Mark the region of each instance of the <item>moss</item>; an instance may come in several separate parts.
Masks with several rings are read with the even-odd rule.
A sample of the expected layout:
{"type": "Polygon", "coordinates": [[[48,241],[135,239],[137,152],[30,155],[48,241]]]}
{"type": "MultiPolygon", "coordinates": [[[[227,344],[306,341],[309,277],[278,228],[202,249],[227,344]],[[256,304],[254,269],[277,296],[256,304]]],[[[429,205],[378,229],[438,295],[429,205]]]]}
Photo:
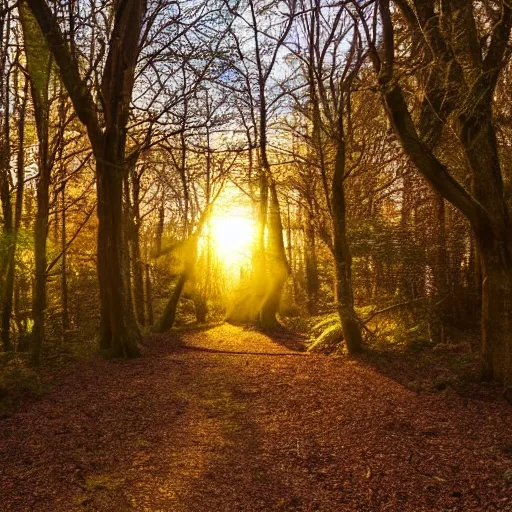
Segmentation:
{"type": "Polygon", "coordinates": [[[334,352],[343,339],[341,324],[337,323],[326,328],[310,346],[308,349],[309,352],[330,353],[334,352]]]}
{"type": "Polygon", "coordinates": [[[123,479],[117,475],[101,474],[99,475],[91,475],[86,478],[85,485],[88,490],[92,491],[96,490],[105,489],[111,491],[116,489],[120,487],[123,483],[123,479]]]}

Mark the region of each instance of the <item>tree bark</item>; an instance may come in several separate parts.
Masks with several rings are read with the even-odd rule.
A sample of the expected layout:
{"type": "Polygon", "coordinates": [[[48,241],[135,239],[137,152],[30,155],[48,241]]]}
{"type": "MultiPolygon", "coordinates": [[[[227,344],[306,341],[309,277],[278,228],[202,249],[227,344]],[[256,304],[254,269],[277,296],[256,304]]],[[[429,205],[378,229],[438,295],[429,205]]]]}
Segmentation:
{"type": "Polygon", "coordinates": [[[305,232],[305,267],[306,279],[307,305],[308,311],[310,315],[314,315],[318,313],[318,296],[319,286],[318,269],[316,253],[315,231],[311,214],[308,210],[306,221],[305,232]]]}
{"type": "Polygon", "coordinates": [[[276,185],[272,180],[270,187],[270,206],[268,214],[268,248],[267,252],[268,268],[268,273],[266,279],[266,289],[259,313],[259,325],[265,329],[272,329],[279,326],[276,315],[279,309],[281,298],[287,278],[288,278],[289,270],[283,238],[283,230],[276,185]]]}
{"type": "Polygon", "coordinates": [[[154,332],[161,333],[165,332],[172,328],[175,320],[176,312],[179,301],[185,284],[187,280],[186,271],[183,271],[180,276],[177,282],[173,292],[170,298],[158,323],[154,328],[154,332]]]}
{"type": "Polygon", "coordinates": [[[47,159],[47,145],[48,141],[46,137],[46,141],[40,141],[40,146],[43,145],[40,149],[40,158],[39,175],[36,194],[37,202],[37,208],[34,232],[35,244],[34,248],[35,264],[35,274],[34,289],[33,310],[32,314],[34,323],[32,334],[32,346],[31,355],[32,363],[37,365],[40,361],[40,354],[45,332],[46,288],[46,276],[47,258],[46,251],[47,247],[49,204],[49,191],[51,168],[47,159]]]}
{"type": "MultiPolygon", "coordinates": [[[[19,117],[18,122],[18,146],[16,180],[16,194],[14,210],[14,220],[7,221],[13,223],[10,240],[8,240],[8,246],[5,270],[4,294],[2,304],[1,323],[0,327],[2,344],[5,350],[11,350],[13,345],[10,336],[10,325],[12,316],[13,308],[15,277],[15,259],[17,244],[18,234],[21,222],[24,192],[25,173],[24,169],[25,161],[25,116],[28,97],[28,81],[26,78],[23,90],[23,97],[18,104],[19,117]]],[[[5,207],[11,210],[10,198],[5,207]]]]}
{"type": "MultiPolygon", "coordinates": [[[[47,244],[49,217],[49,190],[53,163],[50,153],[50,115],[51,103],[49,99],[50,80],[52,73],[52,56],[48,47],[45,43],[43,33],[24,3],[20,7],[20,16],[22,23],[28,72],[30,76],[32,98],[34,107],[35,121],[38,140],[38,168],[39,172],[36,184],[36,215],[34,229],[34,248],[35,270],[33,296],[32,318],[34,323],[32,332],[31,347],[31,364],[39,365],[40,355],[45,333],[46,290],[47,244]]],[[[58,143],[63,144],[62,138],[58,143]]],[[[61,124],[65,121],[60,118],[61,124]]]]}
{"type": "Polygon", "coordinates": [[[487,379],[494,379],[502,382],[507,386],[512,386],[512,263],[509,255],[504,254],[503,248],[497,240],[490,240],[481,247],[481,258],[483,279],[482,294],[482,343],[483,377],[487,379]]]}
{"type": "Polygon", "coordinates": [[[66,334],[70,327],[68,291],[67,272],[67,228],[66,221],[67,223],[66,206],[66,184],[63,182],[61,193],[62,216],[61,221],[61,250],[62,254],[61,265],[61,290],[62,312],[62,322],[63,340],[66,340],[66,334]]]}
{"type": "Polygon", "coordinates": [[[144,278],[145,291],[144,295],[145,299],[145,309],[146,313],[145,316],[147,320],[147,324],[151,326],[154,323],[153,308],[152,279],[151,278],[151,268],[149,263],[145,263],[145,280],[144,278]]]}
{"type": "Polygon", "coordinates": [[[361,331],[355,315],[352,283],[351,256],[347,238],[345,192],[344,188],[345,174],[345,142],[340,137],[337,142],[335,165],[332,182],[332,212],[335,266],[336,270],[336,284],[337,306],[343,334],[349,354],[355,354],[362,351],[362,344],[361,331]]]}
{"type": "Polygon", "coordinates": [[[506,52],[512,24],[512,7],[504,1],[499,22],[494,25],[484,59],[482,44],[477,38],[472,16],[473,4],[455,2],[446,4],[447,23],[454,38],[448,45],[445,39],[446,35],[436,28],[441,17],[435,13],[432,6],[416,2],[419,23],[431,28],[423,32],[437,64],[445,66],[444,80],[432,84],[433,94],[443,93],[447,98],[444,112],[437,112],[440,119],[446,119],[447,114],[454,113],[459,129],[459,136],[473,175],[474,194],[470,193],[459,184],[419,137],[400,86],[394,75],[394,33],[389,0],[379,0],[383,34],[381,55],[373,47],[372,56],[390,121],[403,148],[419,171],[443,197],[461,211],[471,224],[479,251],[482,270],[482,354],[483,372],[486,377],[498,379],[508,385],[512,382],[512,327],[511,323],[512,289],[512,257],[511,226],[508,209],[504,196],[502,175],[492,117],[492,103],[498,77],[507,57],[506,52]]]}
{"type": "MultiPolygon", "coordinates": [[[[0,198],[2,205],[3,224],[2,241],[10,248],[12,243],[13,231],[13,217],[10,187],[10,161],[11,157],[10,138],[10,127],[9,118],[10,111],[9,76],[6,72],[7,51],[10,27],[10,12],[5,19],[0,19],[0,48],[1,52],[0,59],[0,105],[3,111],[3,115],[0,119],[0,198]]],[[[8,287],[7,282],[9,269],[9,248],[6,256],[0,259],[0,297],[2,309],[2,315],[0,329],[0,335],[4,351],[12,350],[10,335],[10,321],[8,287]]]]}
{"type": "Polygon", "coordinates": [[[140,206],[140,176],[137,172],[135,167],[130,168],[130,178],[132,193],[132,197],[131,214],[130,219],[131,223],[130,230],[131,258],[133,281],[133,288],[134,306],[137,319],[141,326],[146,325],[144,295],[144,271],[140,247],[140,229],[141,225],[140,206]]]}
{"type": "Polygon", "coordinates": [[[95,98],[81,77],[78,58],[66,42],[53,12],[44,0],[27,0],[28,5],[39,25],[59,69],[61,78],[71,98],[76,114],[86,128],[96,161],[96,171],[98,202],[98,253],[97,260],[100,295],[100,348],[113,357],[134,357],[140,354],[138,343],[141,337],[133,311],[129,306],[125,279],[126,265],[125,253],[127,246],[123,226],[123,213],[122,196],[125,168],[126,130],[139,50],[139,41],[147,4],[146,0],[121,0],[114,4],[115,14],[98,97],[102,99],[101,109],[95,102],[95,98]],[[103,123],[98,117],[98,111],[103,111],[103,123]]]}
{"type": "Polygon", "coordinates": [[[115,158],[116,149],[124,149],[124,141],[119,140],[120,133],[113,133],[106,137],[105,157],[96,164],[98,203],[98,271],[101,305],[100,338],[100,348],[105,351],[112,357],[136,357],[140,355],[139,343],[141,336],[127,295],[128,291],[125,280],[127,259],[125,253],[127,246],[124,235],[122,188],[124,168],[124,153],[115,158]]]}

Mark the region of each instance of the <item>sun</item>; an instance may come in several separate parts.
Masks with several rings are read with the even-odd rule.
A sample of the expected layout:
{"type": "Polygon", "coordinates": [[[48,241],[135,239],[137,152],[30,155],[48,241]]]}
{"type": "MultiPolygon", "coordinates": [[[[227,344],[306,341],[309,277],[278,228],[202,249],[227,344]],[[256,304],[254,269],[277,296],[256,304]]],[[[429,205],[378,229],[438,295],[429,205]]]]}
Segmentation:
{"type": "Polygon", "coordinates": [[[213,216],[210,222],[210,232],[218,258],[222,261],[226,268],[235,271],[240,267],[250,262],[252,245],[255,237],[256,229],[255,223],[251,218],[241,215],[222,215],[218,216],[213,216]]]}

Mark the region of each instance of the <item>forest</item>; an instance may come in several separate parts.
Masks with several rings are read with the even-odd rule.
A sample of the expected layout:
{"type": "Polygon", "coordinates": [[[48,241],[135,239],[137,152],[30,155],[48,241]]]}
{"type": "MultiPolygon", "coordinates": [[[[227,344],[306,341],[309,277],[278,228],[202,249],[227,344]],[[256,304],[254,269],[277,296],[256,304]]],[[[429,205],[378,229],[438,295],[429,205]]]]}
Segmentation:
{"type": "Polygon", "coordinates": [[[0,423],[0,486],[8,490],[2,510],[412,510],[512,510],[512,359],[512,3],[503,0],[4,0],[0,4],[0,423]],[[97,439],[77,470],[89,475],[50,477],[52,464],[43,454],[64,449],[50,439],[63,429],[76,443],[79,422],[99,423],[110,444],[97,439]],[[185,470],[166,459],[152,477],[128,477],[125,458],[145,453],[155,457],[164,436],[176,437],[173,458],[188,461],[185,470]],[[297,431],[296,458],[279,482],[256,464],[271,460],[289,440],[285,430],[297,431]],[[347,464],[362,468],[349,494],[327,485],[339,466],[343,442],[352,450],[347,464]],[[432,450],[437,462],[413,473],[401,464],[388,476],[394,453],[371,452],[375,436],[420,466],[432,450]],[[346,437],[327,436],[312,413],[318,403],[326,425],[341,423],[346,437]],[[210,472],[205,453],[219,449],[220,437],[232,451],[210,472]],[[239,495],[220,478],[225,471],[240,471],[239,495]],[[294,470],[302,463],[321,467],[307,482],[294,470]],[[21,484],[13,481],[38,457],[40,469],[21,484]],[[119,449],[117,434],[132,436],[132,451],[119,449]],[[73,497],[64,483],[67,477],[81,482],[73,497]],[[116,462],[99,462],[100,453],[119,453],[116,462]],[[174,488],[155,474],[177,474],[174,488]],[[250,437],[272,444],[258,453],[250,437]],[[462,473],[446,468],[461,455],[462,473]],[[119,429],[101,422],[117,414],[119,429]],[[251,424],[247,418],[253,400],[258,403],[251,424]],[[276,391],[282,386],[291,386],[286,400],[276,391]],[[365,425],[367,414],[385,428],[365,425]],[[246,454],[255,463],[236,469],[246,454]],[[301,407],[309,413],[286,422],[301,407]],[[420,442],[410,433],[416,429],[427,437],[420,442]],[[359,436],[371,451],[359,453],[359,436]],[[439,438],[454,429],[446,445],[439,438]]]}

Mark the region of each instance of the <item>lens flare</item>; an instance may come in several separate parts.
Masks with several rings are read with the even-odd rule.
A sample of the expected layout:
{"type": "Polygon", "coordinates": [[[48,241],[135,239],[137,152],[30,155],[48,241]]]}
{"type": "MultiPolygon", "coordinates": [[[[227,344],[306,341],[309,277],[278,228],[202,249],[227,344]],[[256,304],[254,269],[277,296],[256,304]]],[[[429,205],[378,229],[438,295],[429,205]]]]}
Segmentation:
{"type": "Polygon", "coordinates": [[[250,262],[252,245],[255,235],[255,224],[252,219],[242,216],[213,216],[210,223],[210,232],[215,250],[219,259],[225,266],[227,271],[237,271],[242,266],[250,262]]]}

